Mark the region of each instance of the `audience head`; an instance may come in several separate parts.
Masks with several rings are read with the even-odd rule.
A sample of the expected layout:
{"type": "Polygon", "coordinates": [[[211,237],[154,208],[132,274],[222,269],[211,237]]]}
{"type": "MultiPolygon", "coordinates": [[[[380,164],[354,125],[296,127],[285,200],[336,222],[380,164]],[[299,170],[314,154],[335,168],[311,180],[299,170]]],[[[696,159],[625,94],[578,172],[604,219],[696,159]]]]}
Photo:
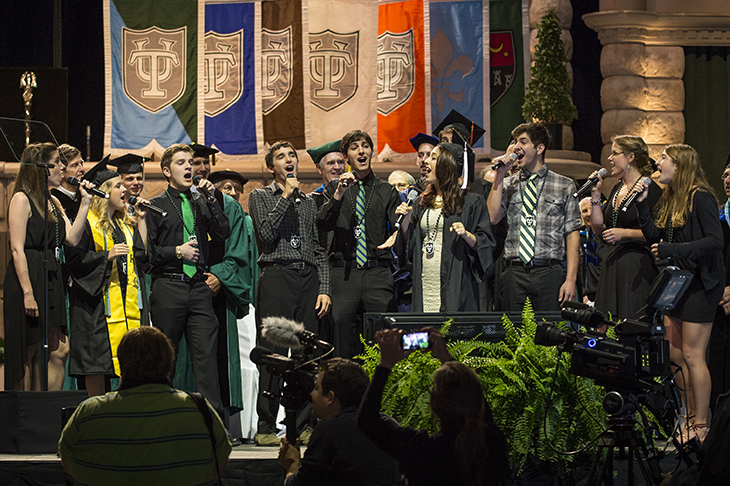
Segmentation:
{"type": "Polygon", "coordinates": [[[359,405],[369,383],[368,375],[360,365],[351,360],[340,358],[333,358],[322,362],[319,375],[314,389],[311,393],[313,415],[323,420],[330,418],[346,408],[355,407],[359,405]]]}
{"type": "Polygon", "coordinates": [[[164,384],[170,384],[170,378],[172,371],[174,359],[174,351],[170,342],[163,332],[153,326],[141,326],[141,327],[130,330],[122,337],[117,352],[121,374],[122,388],[129,388],[151,383],[164,384]]]}

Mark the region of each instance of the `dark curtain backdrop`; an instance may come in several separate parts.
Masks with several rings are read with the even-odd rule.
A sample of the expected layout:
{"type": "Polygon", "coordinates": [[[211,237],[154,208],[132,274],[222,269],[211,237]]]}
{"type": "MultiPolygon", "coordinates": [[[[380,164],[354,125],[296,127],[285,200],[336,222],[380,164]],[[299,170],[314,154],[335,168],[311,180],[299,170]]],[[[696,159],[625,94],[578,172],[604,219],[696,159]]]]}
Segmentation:
{"type": "Polygon", "coordinates": [[[705,172],[721,203],[727,199],[720,178],[727,160],[730,149],[730,47],[685,47],[685,73],[684,77],[685,93],[685,108],[684,112],[686,128],[685,142],[697,150],[705,172]]]}

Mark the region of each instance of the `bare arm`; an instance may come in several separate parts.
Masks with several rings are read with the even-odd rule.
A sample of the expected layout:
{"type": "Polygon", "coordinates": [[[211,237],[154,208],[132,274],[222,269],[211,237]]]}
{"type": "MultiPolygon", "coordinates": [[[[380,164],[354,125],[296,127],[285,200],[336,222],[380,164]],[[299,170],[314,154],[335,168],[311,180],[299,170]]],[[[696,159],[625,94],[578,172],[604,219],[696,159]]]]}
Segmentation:
{"type": "Polygon", "coordinates": [[[33,317],[39,316],[38,305],[34,297],[32,284],[30,280],[27,261],[24,249],[28,221],[31,215],[30,201],[24,193],[16,193],[11,200],[8,213],[8,219],[10,243],[10,248],[15,270],[24,298],[24,306],[26,314],[33,317]]]}
{"type": "Polygon", "coordinates": [[[562,302],[574,300],[576,293],[576,283],[579,258],[579,254],[580,236],[579,231],[573,231],[566,236],[566,253],[567,269],[565,282],[560,289],[559,300],[562,302]]]}

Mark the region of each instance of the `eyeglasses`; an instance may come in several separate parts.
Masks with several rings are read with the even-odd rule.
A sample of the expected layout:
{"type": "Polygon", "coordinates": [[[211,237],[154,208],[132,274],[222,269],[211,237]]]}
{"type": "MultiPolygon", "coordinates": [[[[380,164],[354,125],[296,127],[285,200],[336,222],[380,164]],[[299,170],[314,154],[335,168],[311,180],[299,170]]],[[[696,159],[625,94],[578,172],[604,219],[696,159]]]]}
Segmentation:
{"type": "Polygon", "coordinates": [[[400,191],[404,190],[410,187],[410,184],[407,182],[399,182],[394,184],[393,184],[396,188],[397,189],[400,191]]]}
{"type": "Polygon", "coordinates": [[[617,151],[612,151],[610,155],[609,154],[609,158],[615,158],[616,156],[624,154],[623,152],[617,151]]]}
{"type": "Polygon", "coordinates": [[[725,181],[729,176],[730,178],[730,173],[724,173],[720,176],[721,180],[725,181]]]}

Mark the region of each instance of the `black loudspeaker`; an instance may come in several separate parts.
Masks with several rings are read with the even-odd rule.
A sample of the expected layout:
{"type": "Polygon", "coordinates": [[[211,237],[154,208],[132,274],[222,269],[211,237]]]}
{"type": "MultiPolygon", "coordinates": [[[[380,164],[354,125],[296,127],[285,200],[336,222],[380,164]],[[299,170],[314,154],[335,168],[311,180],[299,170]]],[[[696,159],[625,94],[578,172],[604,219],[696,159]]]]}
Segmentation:
{"type": "MultiPolygon", "coordinates": [[[[67,142],[68,138],[68,73],[66,68],[33,67],[21,68],[12,68],[2,67],[0,71],[0,93],[3,93],[3,102],[0,106],[0,117],[25,119],[25,108],[23,96],[23,90],[20,86],[21,78],[26,71],[35,73],[37,86],[33,91],[31,111],[31,120],[45,122],[52,131],[59,144],[67,142]]],[[[0,161],[15,162],[16,160],[6,141],[0,135],[0,161]]],[[[44,142],[52,140],[31,140],[31,142],[44,142]]]]}
{"type": "MultiPolygon", "coordinates": [[[[503,340],[506,334],[501,320],[505,314],[515,326],[521,327],[522,315],[518,312],[511,313],[497,312],[455,312],[453,313],[368,313],[364,314],[363,335],[368,344],[373,344],[375,332],[382,329],[397,328],[412,332],[427,326],[439,328],[450,319],[453,320],[446,337],[454,339],[468,339],[477,338],[484,341],[497,342],[503,340]]],[[[559,312],[554,313],[538,313],[534,316],[537,322],[547,321],[554,322],[564,321],[559,312]]]]}
{"type": "Polygon", "coordinates": [[[75,407],[89,396],[85,391],[29,392],[7,391],[0,394],[0,453],[25,454],[57,453],[64,418],[62,410],[67,407],[75,407]]]}

